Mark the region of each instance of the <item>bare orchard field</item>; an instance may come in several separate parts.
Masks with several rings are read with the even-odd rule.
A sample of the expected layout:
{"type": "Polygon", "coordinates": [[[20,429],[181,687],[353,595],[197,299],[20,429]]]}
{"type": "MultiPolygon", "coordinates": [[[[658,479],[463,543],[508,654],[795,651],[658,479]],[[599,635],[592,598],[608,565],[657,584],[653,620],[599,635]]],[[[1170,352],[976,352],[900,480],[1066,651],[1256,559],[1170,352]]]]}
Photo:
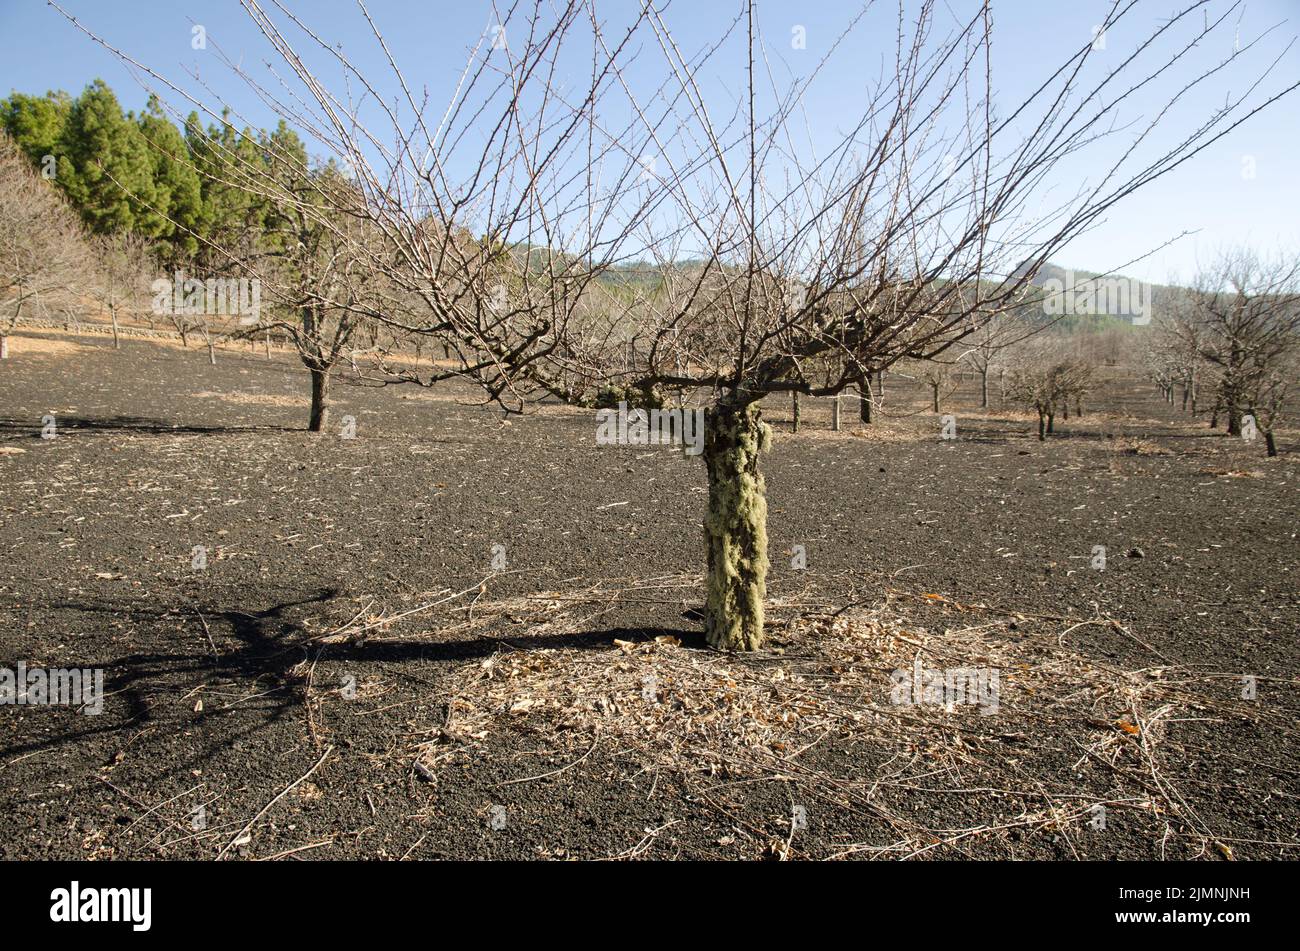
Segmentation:
{"type": "Polygon", "coordinates": [[[1162,404],[1153,388],[1120,375],[1043,444],[1026,414],[976,406],[969,379],[943,409],[956,417],[957,439],[945,442],[923,386],[889,376],[882,420],[864,427],[846,398],[843,433],[829,432],[830,405],[806,399],[797,436],[785,401],[764,408],[777,436],[765,462],[770,516],[769,650],[729,656],[704,649],[699,623],[704,466],[669,449],[596,446],[593,413],[553,405],[508,421],[463,389],[363,388],[338,377],[329,435],[306,434],[306,372],[286,353],[185,350],[148,341],[40,331],[16,335],[0,373],[0,645],[4,665],[104,668],[107,699],[99,716],[59,707],[8,706],[0,717],[0,854],[7,858],[1204,858],[1295,858],[1300,855],[1296,432],[1281,433],[1279,459],[1162,404]],[[899,703],[891,673],[920,669],[996,671],[995,703],[899,703]],[[44,416],[55,416],[55,439],[40,438],[44,416]],[[340,438],[345,415],[355,419],[355,439],[340,438]]]}

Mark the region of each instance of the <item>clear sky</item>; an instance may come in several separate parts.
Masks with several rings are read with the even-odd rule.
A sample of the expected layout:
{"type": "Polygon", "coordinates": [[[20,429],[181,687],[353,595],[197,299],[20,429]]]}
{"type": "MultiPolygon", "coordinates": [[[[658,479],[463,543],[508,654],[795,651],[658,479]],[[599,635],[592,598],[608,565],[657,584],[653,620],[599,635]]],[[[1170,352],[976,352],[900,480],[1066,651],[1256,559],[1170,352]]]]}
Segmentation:
{"type": "MultiPolygon", "coordinates": [[[[1117,267],[1183,232],[1197,232],[1123,272],[1152,282],[1190,274],[1199,258],[1221,245],[1246,242],[1262,250],[1300,249],[1300,94],[1294,94],[1118,208],[1095,230],[1077,239],[1054,259],[1062,266],[1101,271],[1117,267]]],[[[274,114],[207,51],[191,49],[192,26],[202,24],[211,43],[265,81],[267,45],[236,2],[66,0],[61,5],[98,34],[174,80],[190,71],[259,127],[275,125],[274,114]]],[[[75,94],[96,77],[108,82],[127,108],[140,108],[146,92],[124,64],[88,39],[42,0],[0,0],[0,94],[64,89],[75,94]]],[[[994,101],[1015,103],[1090,37],[1111,3],[1100,0],[994,0],[994,101]]],[[[468,51],[494,19],[491,4],[477,0],[369,0],[368,6],[411,85],[429,87],[434,101],[445,100],[468,51]]],[[[863,73],[874,74],[893,49],[897,3],[881,3],[835,57],[808,102],[809,127],[829,133],[862,112],[863,73]]],[[[764,0],[758,10],[773,69],[780,75],[805,76],[862,4],[845,0],[764,0]],[[807,38],[803,49],[791,42],[797,29],[807,38]]],[[[366,30],[353,0],[284,1],[332,43],[340,43],[365,73],[384,74],[382,54],[366,30]]],[[[732,0],[672,0],[664,16],[684,49],[693,50],[717,37],[740,9],[732,0]]],[[[1300,0],[1248,0],[1238,30],[1243,43],[1268,27],[1277,30],[1264,45],[1270,59],[1300,32],[1300,0]]],[[[1203,113],[1243,86],[1266,61],[1261,53],[1224,77],[1190,104],[1203,113]]],[[[711,61],[701,80],[706,89],[733,96],[742,70],[741,52],[729,51],[711,61]]],[[[1300,80],[1300,48],[1284,53],[1268,89],[1300,80]]],[[[1208,66],[1229,53],[1235,31],[1229,28],[1218,49],[1197,49],[1189,66],[1208,66]]],[[[1149,27],[1182,2],[1158,0],[1134,20],[1133,29],[1149,27]]],[[[939,2],[940,22],[950,24],[973,9],[969,0],[939,2]]],[[[603,0],[600,12],[616,21],[635,6],[631,0],[603,0]]],[[[1127,118],[1149,117],[1166,103],[1151,97],[1135,102],[1127,118]]],[[[1109,37],[1099,57],[1125,55],[1125,35],[1109,37]]],[[[1085,179],[1095,170],[1067,162],[1061,173],[1085,179]]],[[[385,75],[384,95],[396,94],[396,84],[385,75]]],[[[917,3],[905,0],[902,7],[910,16],[917,3]]],[[[1072,190],[1079,182],[1062,180],[1058,186],[1072,190]]],[[[652,50],[639,61],[651,69],[652,50]]]]}

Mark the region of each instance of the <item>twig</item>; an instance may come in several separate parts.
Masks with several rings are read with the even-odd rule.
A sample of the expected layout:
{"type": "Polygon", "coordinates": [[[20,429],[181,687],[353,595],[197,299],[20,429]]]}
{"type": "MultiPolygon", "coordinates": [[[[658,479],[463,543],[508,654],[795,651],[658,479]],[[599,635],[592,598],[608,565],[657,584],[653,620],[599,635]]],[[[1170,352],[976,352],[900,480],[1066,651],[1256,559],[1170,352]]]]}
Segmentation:
{"type": "Polygon", "coordinates": [[[239,840],[248,833],[260,818],[264,815],[283,797],[313,774],[325,761],[335,748],[331,745],[325,751],[318,761],[304,774],[284,789],[260,810],[232,839],[216,856],[216,860],[220,861],[239,840]]]}

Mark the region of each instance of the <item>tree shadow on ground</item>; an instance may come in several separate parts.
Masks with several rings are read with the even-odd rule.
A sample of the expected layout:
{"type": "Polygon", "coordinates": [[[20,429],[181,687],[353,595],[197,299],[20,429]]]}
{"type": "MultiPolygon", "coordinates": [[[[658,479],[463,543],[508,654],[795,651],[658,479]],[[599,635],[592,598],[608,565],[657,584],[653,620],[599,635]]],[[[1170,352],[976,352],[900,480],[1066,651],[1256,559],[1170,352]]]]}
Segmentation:
{"type": "Polygon", "coordinates": [[[667,634],[689,647],[705,647],[700,630],[649,626],[628,626],[532,636],[525,633],[441,641],[395,638],[325,644],[302,625],[306,617],[293,617],[295,610],[311,605],[325,605],[341,595],[337,588],[324,588],[259,609],[195,603],[188,607],[66,601],[49,604],[50,609],[127,619],[131,625],[161,630],[184,619],[188,646],[180,651],[139,651],[85,665],[105,669],[105,710],[96,716],[76,715],[77,726],[45,737],[0,748],[0,760],[120,735],[122,748],[144,729],[159,726],[189,732],[197,721],[168,714],[157,718],[153,708],[170,699],[191,697],[199,687],[235,684],[250,691],[245,697],[200,713],[200,721],[252,720],[213,738],[191,758],[168,769],[173,772],[198,767],[238,742],[296,715],[307,721],[307,700],[332,690],[332,685],[309,690],[309,671],[323,658],[333,663],[420,663],[406,674],[426,689],[434,684],[417,676],[428,664],[458,666],[499,653],[543,649],[610,650],[617,641],[643,643],[667,634]],[[112,710],[113,698],[126,709],[112,710]]]}
{"type": "MultiPolygon", "coordinates": [[[[142,433],[156,435],[278,432],[300,431],[301,427],[266,425],[217,425],[177,424],[147,417],[125,416],[96,417],[52,414],[55,418],[56,434],[60,436],[70,432],[87,431],[142,433]]],[[[8,433],[37,439],[41,438],[42,422],[28,418],[0,417],[0,434],[8,433]]]]}

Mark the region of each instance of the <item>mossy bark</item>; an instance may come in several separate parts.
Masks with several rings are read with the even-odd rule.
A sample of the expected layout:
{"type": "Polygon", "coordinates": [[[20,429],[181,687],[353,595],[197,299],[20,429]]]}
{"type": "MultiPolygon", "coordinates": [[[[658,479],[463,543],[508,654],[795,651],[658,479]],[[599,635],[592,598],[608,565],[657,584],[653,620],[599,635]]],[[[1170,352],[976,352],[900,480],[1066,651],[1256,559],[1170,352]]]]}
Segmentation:
{"type": "Polygon", "coordinates": [[[769,564],[767,552],[765,484],[758,465],[759,455],[767,444],[771,434],[756,406],[723,402],[708,409],[706,416],[704,453],[708,476],[709,497],[704,529],[707,551],[707,592],[705,614],[706,641],[715,648],[729,650],[758,650],[763,644],[765,581],[769,564]]]}

